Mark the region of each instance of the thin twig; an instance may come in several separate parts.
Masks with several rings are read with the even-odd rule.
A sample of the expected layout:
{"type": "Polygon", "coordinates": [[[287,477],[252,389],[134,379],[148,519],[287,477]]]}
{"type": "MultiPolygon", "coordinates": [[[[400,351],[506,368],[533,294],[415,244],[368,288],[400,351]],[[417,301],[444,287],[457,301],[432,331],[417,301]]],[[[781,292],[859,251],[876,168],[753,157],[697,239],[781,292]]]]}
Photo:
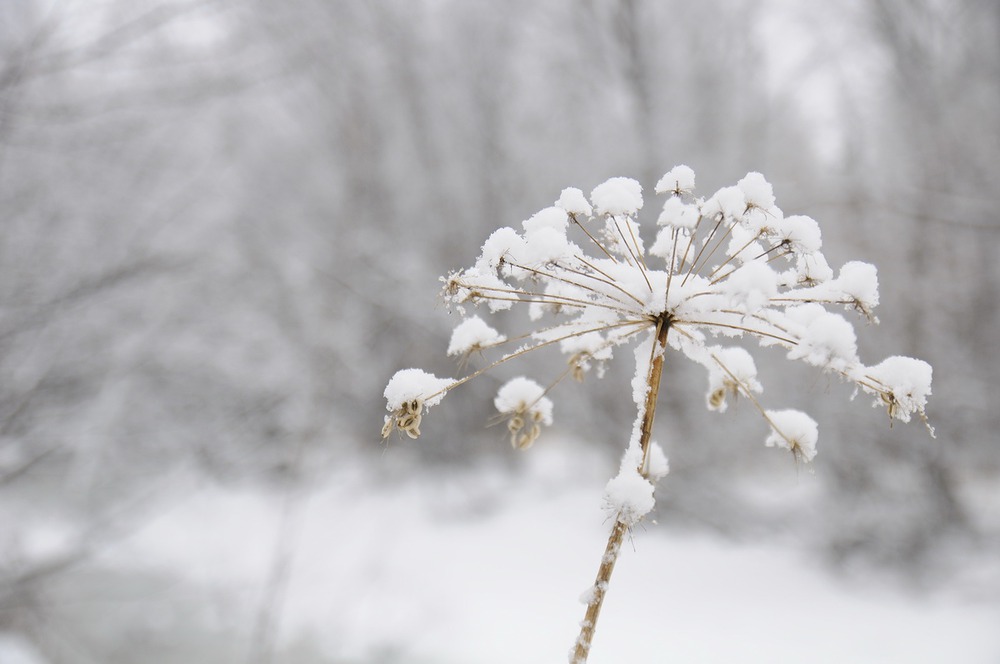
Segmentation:
{"type": "Polygon", "coordinates": [[[753,394],[747,385],[741,380],[713,353],[711,357],[728,375],[743,392],[746,397],[750,400],[771,428],[789,443],[789,449],[795,450],[796,443],[780,429],[768,415],[767,412],[753,394]]]}
{"type": "MultiPolygon", "coordinates": [[[[592,287],[572,280],[547,271],[522,265],[508,261],[509,265],[525,270],[534,274],[579,287],[580,288],[594,292],[603,296],[610,297],[605,293],[596,290],[592,287]]],[[[644,302],[634,295],[623,288],[614,283],[610,283],[582,272],[580,276],[587,276],[596,280],[602,283],[606,283],[630,298],[641,306],[644,306],[644,302]]],[[[562,269],[570,270],[563,267],[562,269]]]]}
{"type": "MultiPolygon", "coordinates": [[[[582,261],[605,278],[598,277],[593,274],[571,267],[557,264],[559,268],[566,271],[611,287],[630,297],[634,301],[639,304],[643,304],[641,300],[633,294],[623,288],[615,282],[614,277],[608,275],[585,261],[582,261]]],[[[591,287],[586,288],[596,294],[613,300],[620,303],[624,306],[630,306],[625,301],[608,293],[600,291],[591,287]]],[[[565,283],[575,284],[577,283],[563,279],[565,283]]]]}
{"type": "Polygon", "coordinates": [[[575,214],[570,214],[571,219],[604,254],[614,262],[618,262],[611,252],[585,228],[581,222],[576,218],[575,214]]]}
{"type": "MultiPolygon", "coordinates": [[[[730,263],[743,251],[759,238],[761,234],[759,234],[753,237],[735,252],[731,253],[724,262],[719,265],[709,274],[707,278],[711,279],[724,267],[730,263]]],[[[738,268],[734,268],[723,276],[716,279],[710,282],[710,285],[714,285],[733,274],[738,268]]],[[[768,252],[765,252],[752,260],[757,260],[768,252]]]]}
{"type": "MultiPolygon", "coordinates": [[[[503,301],[571,306],[583,308],[592,307],[601,308],[625,314],[636,314],[635,310],[618,307],[599,301],[590,301],[552,293],[543,293],[535,291],[529,291],[477,285],[468,290],[481,291],[488,291],[512,295],[523,295],[529,297],[503,297],[491,295],[481,295],[482,299],[497,301],[503,301]]],[[[463,284],[464,288],[469,286],[463,284]]]]}
{"type": "MultiPolygon", "coordinates": [[[[722,245],[729,236],[734,228],[739,224],[739,220],[734,220],[734,222],[729,226],[724,234],[720,237],[718,239],[714,247],[706,254],[705,254],[701,265],[696,268],[693,265],[692,270],[697,272],[703,269],[710,259],[722,245]]],[[[705,246],[706,246],[710,243],[707,239],[705,246]]]]}
{"type": "Polygon", "coordinates": [[[630,225],[629,226],[630,233],[635,243],[635,251],[630,247],[626,238],[616,217],[612,216],[611,219],[614,223],[615,227],[622,239],[623,244],[634,262],[636,267],[644,278],[650,291],[652,292],[652,286],[647,275],[642,254],[638,252],[639,247],[630,225]]]}
{"type": "MultiPolygon", "coordinates": [[[[706,248],[711,241],[724,219],[724,217],[720,215],[716,223],[716,224],[710,232],[692,261],[690,267],[685,276],[682,282],[682,286],[686,284],[686,282],[695,270],[695,268],[706,248]]],[[[692,235],[692,243],[694,239],[694,235],[692,235]]]]}
{"type": "Polygon", "coordinates": [[[586,334],[624,327],[641,325],[648,326],[652,322],[648,320],[632,320],[612,324],[608,324],[575,332],[555,338],[515,351],[476,371],[463,378],[459,379],[439,390],[422,398],[426,401],[432,399],[440,394],[448,392],[473,379],[497,366],[533,351],[578,336],[582,336],[586,334]]]}
{"type": "Polygon", "coordinates": [[[668,266],[668,271],[667,282],[664,295],[664,306],[667,307],[668,298],[673,277],[676,267],[675,263],[677,247],[679,238],[679,231],[676,229],[672,229],[673,241],[670,262],[668,266]]]}
{"type": "Polygon", "coordinates": [[[715,322],[684,320],[678,320],[673,324],[678,325],[692,325],[711,326],[737,330],[758,336],[767,337],[792,345],[797,345],[798,341],[773,334],[741,326],[715,322]]]}
{"type": "MultiPolygon", "coordinates": [[[[597,266],[585,259],[584,257],[578,255],[573,257],[591,269],[600,274],[610,281],[614,281],[613,277],[597,267],[597,266]]],[[[580,272],[582,274],[586,274],[581,272],[580,272]]]]}

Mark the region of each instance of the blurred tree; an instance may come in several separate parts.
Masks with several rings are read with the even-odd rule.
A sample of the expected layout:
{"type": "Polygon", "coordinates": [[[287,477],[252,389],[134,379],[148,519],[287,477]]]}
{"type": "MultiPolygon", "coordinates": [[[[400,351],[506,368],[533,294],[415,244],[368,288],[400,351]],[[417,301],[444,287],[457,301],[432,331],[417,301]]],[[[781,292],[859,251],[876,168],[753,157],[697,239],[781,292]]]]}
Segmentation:
{"type": "MultiPolygon", "coordinates": [[[[996,109],[1000,103],[998,10],[994,2],[924,0],[913,2],[874,0],[852,4],[844,37],[826,43],[840,72],[845,121],[839,178],[828,196],[837,203],[830,210],[845,219],[841,241],[858,245],[882,270],[882,349],[903,339],[908,353],[928,359],[935,368],[935,394],[931,417],[939,439],[886,431],[877,445],[849,444],[833,456],[838,484],[835,499],[848,508],[833,536],[839,552],[874,551],[893,559],[919,557],[950,531],[967,532],[972,523],[963,503],[959,481],[974,468],[997,470],[991,432],[1000,422],[987,397],[1000,372],[996,355],[990,349],[995,343],[1000,275],[991,254],[1000,226],[991,183],[997,178],[1000,148],[996,109]],[[860,502],[888,505],[885,518],[849,516],[860,502]]],[[[847,423],[841,427],[849,441],[854,427],[847,423]]]]}

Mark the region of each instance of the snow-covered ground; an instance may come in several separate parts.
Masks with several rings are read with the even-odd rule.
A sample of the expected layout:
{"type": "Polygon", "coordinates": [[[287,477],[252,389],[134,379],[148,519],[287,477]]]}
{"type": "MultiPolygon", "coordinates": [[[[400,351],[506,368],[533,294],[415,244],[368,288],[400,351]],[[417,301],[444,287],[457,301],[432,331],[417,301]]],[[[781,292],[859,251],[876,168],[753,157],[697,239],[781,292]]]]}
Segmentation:
{"type": "MultiPolygon", "coordinates": [[[[287,587],[270,586],[279,624],[278,652],[306,641],[335,662],[548,663],[565,661],[585,608],[578,600],[593,579],[609,527],[599,506],[603,484],[597,464],[566,465],[567,450],[555,442],[535,449],[528,474],[511,476],[487,471],[397,482],[378,481],[358,466],[334,475],[329,482],[286,503],[282,496],[200,489],[104,555],[104,562],[119,568],[176,574],[210,598],[224,598],[226,621],[245,622],[249,640],[276,554],[288,563],[287,587]]],[[[673,531],[647,521],[638,527],[619,561],[595,637],[591,662],[729,662],[932,663],[995,664],[1000,661],[1000,608],[996,596],[970,597],[953,589],[918,593],[878,579],[841,581],[803,551],[788,543],[739,544],[708,535],[673,531]]],[[[809,477],[795,479],[792,490],[810,491],[809,477]]]]}

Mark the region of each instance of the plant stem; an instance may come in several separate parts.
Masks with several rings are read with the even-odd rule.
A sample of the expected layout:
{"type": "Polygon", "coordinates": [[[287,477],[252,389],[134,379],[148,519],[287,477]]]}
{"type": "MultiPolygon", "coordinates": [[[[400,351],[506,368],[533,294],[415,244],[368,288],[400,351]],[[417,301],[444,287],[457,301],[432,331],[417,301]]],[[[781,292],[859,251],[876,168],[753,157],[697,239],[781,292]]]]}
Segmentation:
{"type": "MultiPolygon", "coordinates": [[[[581,626],[581,630],[573,649],[570,660],[571,664],[585,664],[589,655],[590,646],[612,573],[620,551],[628,526],[619,519],[615,523],[607,543],[581,626]]],[[[642,460],[638,469],[641,474],[645,466],[651,439],[653,422],[662,374],[667,337],[671,324],[670,316],[664,313],[657,322],[656,339],[650,370],[647,378],[649,387],[643,407],[640,441],[642,452],[642,460]]]]}

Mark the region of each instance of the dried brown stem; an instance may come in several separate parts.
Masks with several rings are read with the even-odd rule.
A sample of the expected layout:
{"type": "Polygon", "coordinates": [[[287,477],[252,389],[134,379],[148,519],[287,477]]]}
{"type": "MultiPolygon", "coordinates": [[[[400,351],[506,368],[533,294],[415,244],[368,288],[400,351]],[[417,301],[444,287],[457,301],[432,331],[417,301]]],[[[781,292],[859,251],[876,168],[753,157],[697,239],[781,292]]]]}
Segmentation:
{"type": "MultiPolygon", "coordinates": [[[[608,540],[592,590],[579,636],[574,646],[572,656],[570,660],[572,664],[585,664],[589,655],[590,648],[597,622],[616,561],[629,526],[621,520],[617,519],[608,540]]],[[[657,321],[656,342],[652,351],[652,359],[647,379],[649,388],[643,408],[640,442],[643,457],[638,469],[640,473],[646,464],[646,458],[650,444],[655,411],[662,374],[664,357],[668,334],[671,324],[669,317],[662,317],[657,321]]]]}
{"type": "Polygon", "coordinates": [[[570,217],[573,221],[587,236],[608,258],[617,263],[617,259],[609,252],[599,240],[593,236],[577,218],[575,214],[570,214],[570,217]]]}

